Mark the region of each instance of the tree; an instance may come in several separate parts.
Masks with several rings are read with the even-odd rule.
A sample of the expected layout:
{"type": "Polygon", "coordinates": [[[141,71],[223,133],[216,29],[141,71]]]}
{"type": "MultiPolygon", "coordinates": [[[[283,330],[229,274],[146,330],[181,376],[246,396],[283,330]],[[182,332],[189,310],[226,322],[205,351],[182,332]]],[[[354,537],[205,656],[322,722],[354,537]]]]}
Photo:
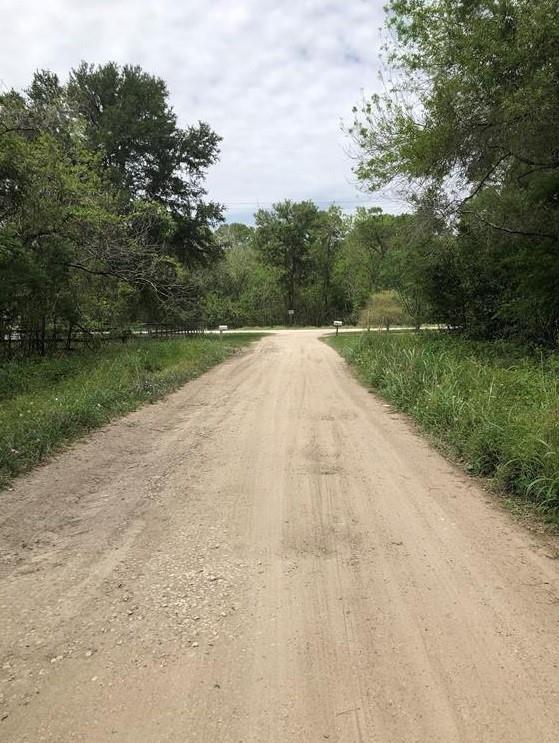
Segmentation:
{"type": "Polygon", "coordinates": [[[418,228],[419,220],[408,214],[400,215],[384,214],[380,208],[358,208],[353,216],[349,218],[345,238],[338,262],[338,279],[347,293],[356,319],[372,293],[388,289],[397,291],[410,316],[417,319],[417,324],[421,323],[428,312],[421,285],[417,262],[425,237],[418,228]]]}
{"type": "Polygon", "coordinates": [[[445,179],[462,178],[471,196],[487,183],[499,182],[503,173],[515,167],[523,171],[550,172],[559,169],[556,152],[559,95],[555,77],[559,68],[559,23],[554,0],[461,0],[457,2],[438,0],[422,3],[411,0],[392,0],[389,4],[388,24],[395,33],[397,42],[389,56],[398,70],[401,81],[383,97],[375,96],[365,104],[352,131],[361,152],[358,174],[373,185],[380,187],[394,178],[424,179],[438,185],[445,179]]]}
{"type": "Polygon", "coordinates": [[[248,225],[241,223],[230,223],[221,225],[215,230],[214,237],[217,244],[225,251],[237,247],[242,248],[252,246],[254,238],[254,228],[248,225]]]}
{"type": "Polygon", "coordinates": [[[372,325],[383,327],[389,332],[391,326],[395,324],[402,325],[409,322],[409,317],[404,306],[396,292],[391,290],[386,290],[372,294],[365,308],[362,311],[360,320],[362,327],[367,327],[369,330],[372,325]]]}
{"type": "Polygon", "coordinates": [[[400,218],[383,213],[381,209],[376,207],[370,208],[358,207],[355,213],[348,221],[347,233],[344,244],[343,259],[343,271],[346,280],[353,283],[353,301],[358,306],[362,306],[373,291],[384,287],[383,268],[386,258],[393,248],[400,218]]]}
{"type": "Polygon", "coordinates": [[[215,232],[216,239],[223,247],[222,259],[209,268],[204,268],[200,271],[205,289],[204,310],[208,326],[213,327],[224,322],[232,326],[271,325],[280,324],[284,317],[283,300],[278,268],[261,261],[261,255],[253,246],[255,228],[240,224],[221,225],[215,232]]]}
{"type": "Polygon", "coordinates": [[[339,207],[332,207],[322,212],[313,203],[294,204],[290,202],[283,202],[270,211],[262,211],[257,214],[255,228],[239,224],[222,225],[216,230],[215,238],[224,248],[223,258],[206,277],[208,317],[215,318],[219,315],[233,324],[278,324],[286,321],[286,310],[295,305],[297,322],[320,325],[330,321],[339,314],[345,318],[347,313],[345,293],[337,280],[337,263],[346,229],[346,222],[339,207]]]}
{"type": "MultiPolygon", "coordinates": [[[[216,212],[203,199],[203,167],[214,158],[214,144],[205,144],[203,127],[187,149],[185,133],[175,127],[163,145],[175,149],[167,157],[161,148],[150,161],[147,144],[141,158],[132,140],[140,135],[136,129],[127,141],[128,156],[111,156],[107,145],[93,146],[93,131],[109,133],[105,125],[96,130],[69,93],[71,86],[61,86],[56,75],[41,70],[25,93],[10,92],[0,97],[0,331],[2,339],[13,331],[26,340],[27,348],[44,353],[48,328],[54,336],[64,324],[71,339],[72,328],[93,321],[111,325],[143,319],[189,322],[200,320],[200,295],[188,264],[219,253],[211,229],[216,212]],[[175,167],[167,172],[167,194],[161,177],[157,193],[154,178],[163,175],[163,164],[173,161],[175,167]],[[190,260],[180,260],[179,247],[190,260]],[[138,185],[143,177],[145,188],[138,185]]],[[[114,142],[126,139],[124,129],[125,116],[139,115],[141,108],[131,109],[132,94],[115,90],[112,102],[121,129],[114,142]]],[[[130,77],[154,90],[150,78],[135,67],[130,77]]],[[[103,103],[91,92],[101,111],[108,112],[103,103]]],[[[167,111],[170,124],[174,116],[167,111]]]]}
{"type": "MultiPolygon", "coordinates": [[[[500,248],[483,252],[484,260],[494,262],[484,290],[494,292],[486,310],[492,315],[476,327],[490,334],[515,333],[553,344],[559,331],[559,306],[551,286],[559,282],[559,80],[559,20],[555,0],[432,0],[426,3],[409,0],[391,0],[388,9],[388,24],[394,33],[395,43],[390,51],[395,83],[386,95],[370,98],[357,113],[352,135],[359,151],[357,175],[371,189],[396,184],[408,194],[436,193],[449,230],[455,234],[457,252],[472,250],[472,237],[476,246],[492,243],[500,248]],[[529,304],[516,301],[506,283],[531,295],[529,304]]],[[[471,305],[464,312],[464,322],[477,313],[471,305]]],[[[467,290],[461,294],[468,305],[474,298],[467,290]]],[[[440,269],[445,261],[436,260],[440,269]]]]}
{"type": "Polygon", "coordinates": [[[299,298],[300,290],[308,272],[311,260],[311,249],[320,221],[319,211],[315,204],[309,201],[295,203],[288,200],[275,204],[271,210],[259,210],[255,216],[256,229],[255,236],[255,246],[265,261],[279,270],[285,299],[285,309],[301,309],[299,298]]]}
{"type": "Polygon", "coordinates": [[[91,151],[100,154],[102,163],[112,183],[128,201],[144,200],[159,204],[171,215],[175,230],[161,239],[167,251],[175,255],[186,265],[212,260],[217,249],[211,230],[222,220],[222,206],[204,199],[207,194],[204,183],[206,170],[218,160],[220,138],[204,121],[184,129],[178,128],[176,115],[168,103],[168,92],[164,81],[145,72],[140,67],[127,65],[122,68],[112,62],[97,67],[84,62],[72,71],[66,89],[67,98],[83,118],[86,140],[91,151]]]}
{"type": "Polygon", "coordinates": [[[325,210],[319,212],[317,223],[314,229],[314,236],[310,251],[311,269],[305,290],[306,303],[314,324],[319,325],[331,322],[344,305],[340,289],[336,282],[336,265],[346,231],[346,225],[340,207],[332,206],[325,210]]]}

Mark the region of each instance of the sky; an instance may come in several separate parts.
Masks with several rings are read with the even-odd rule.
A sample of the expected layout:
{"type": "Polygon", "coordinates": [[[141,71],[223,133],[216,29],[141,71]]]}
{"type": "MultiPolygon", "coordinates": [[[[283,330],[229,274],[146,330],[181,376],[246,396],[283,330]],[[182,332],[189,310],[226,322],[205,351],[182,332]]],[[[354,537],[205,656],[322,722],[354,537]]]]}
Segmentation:
{"type": "Polygon", "coordinates": [[[401,206],[386,196],[367,194],[360,190],[352,173],[351,144],[341,125],[352,123],[352,107],[382,86],[379,77],[384,0],[143,0],[27,0],[23,2],[0,0],[0,86],[20,88],[27,86],[35,69],[53,69],[64,81],[69,70],[83,60],[95,63],[110,61],[135,64],[165,80],[181,127],[204,120],[222,137],[220,162],[209,170],[207,182],[210,197],[227,206],[227,221],[251,222],[253,211],[283,199],[312,199],[323,207],[334,201],[349,211],[357,204],[382,206],[386,211],[401,211],[401,206]]]}

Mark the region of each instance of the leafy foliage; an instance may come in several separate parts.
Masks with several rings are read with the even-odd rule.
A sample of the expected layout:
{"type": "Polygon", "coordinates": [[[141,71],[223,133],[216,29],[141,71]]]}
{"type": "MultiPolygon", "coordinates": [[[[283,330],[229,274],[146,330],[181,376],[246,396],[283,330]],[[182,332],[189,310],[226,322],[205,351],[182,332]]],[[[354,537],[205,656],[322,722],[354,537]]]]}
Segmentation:
{"type": "Polygon", "coordinates": [[[360,154],[356,174],[371,190],[395,183],[406,194],[419,215],[430,208],[432,217],[445,225],[433,228],[430,251],[417,253],[429,302],[439,318],[482,337],[510,335],[552,345],[557,342],[559,330],[559,305],[556,289],[559,277],[559,19],[554,0],[429,0],[391,0],[388,9],[388,24],[396,40],[390,51],[394,83],[384,96],[376,96],[363,104],[351,132],[360,154]]]}
{"type": "Polygon", "coordinates": [[[211,230],[221,218],[221,207],[205,201],[204,176],[206,168],[216,160],[219,138],[204,123],[186,130],[178,129],[175,116],[168,105],[165,84],[135,67],[120,68],[112,63],[97,68],[84,64],[71,73],[69,83],[63,87],[54,73],[38,71],[26,93],[12,92],[0,96],[0,333],[25,338],[28,349],[44,352],[47,327],[53,335],[64,325],[71,338],[72,327],[93,322],[119,326],[140,319],[177,319],[189,323],[195,314],[198,295],[190,275],[193,266],[215,258],[219,252],[211,230]]]}
{"type": "Polygon", "coordinates": [[[399,311],[390,315],[389,323],[411,322],[418,326],[430,319],[432,312],[427,294],[425,265],[431,245],[432,232],[421,225],[419,216],[385,214],[379,209],[359,208],[354,215],[346,215],[337,207],[321,210],[311,203],[282,202],[271,209],[257,213],[255,227],[237,224],[223,225],[215,232],[216,239],[223,248],[223,258],[208,271],[204,269],[200,275],[206,317],[211,327],[223,322],[233,326],[286,324],[329,325],[335,318],[351,323],[366,321],[367,313],[361,312],[373,297],[386,292],[399,311]],[[293,319],[287,314],[288,308],[296,310],[293,319]],[[423,262],[417,262],[417,254],[424,255],[423,262]]]}
{"type": "Polygon", "coordinates": [[[410,318],[407,314],[404,306],[397,293],[393,290],[384,290],[373,294],[367,303],[361,314],[361,320],[360,324],[368,329],[372,326],[383,327],[389,332],[391,326],[396,325],[404,325],[410,322],[410,318]]]}

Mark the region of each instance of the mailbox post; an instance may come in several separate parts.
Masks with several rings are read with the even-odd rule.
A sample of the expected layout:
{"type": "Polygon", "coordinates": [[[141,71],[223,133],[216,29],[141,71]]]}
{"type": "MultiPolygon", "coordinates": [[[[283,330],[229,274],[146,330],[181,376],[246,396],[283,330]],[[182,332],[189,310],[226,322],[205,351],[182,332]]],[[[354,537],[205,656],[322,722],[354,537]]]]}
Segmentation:
{"type": "Polygon", "coordinates": [[[228,330],[228,326],[226,325],[219,325],[218,328],[220,336],[221,339],[223,335],[223,332],[228,330]]]}
{"type": "Polygon", "coordinates": [[[343,325],[343,322],[338,320],[334,320],[333,324],[336,329],[336,336],[337,336],[339,332],[339,328],[343,325]]]}

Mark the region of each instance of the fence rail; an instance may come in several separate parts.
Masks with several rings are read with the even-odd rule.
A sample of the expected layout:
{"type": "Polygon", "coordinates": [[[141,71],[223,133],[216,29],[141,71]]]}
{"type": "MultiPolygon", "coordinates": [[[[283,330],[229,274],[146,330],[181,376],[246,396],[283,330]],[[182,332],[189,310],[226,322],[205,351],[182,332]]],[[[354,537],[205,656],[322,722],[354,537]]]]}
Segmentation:
{"type": "Polygon", "coordinates": [[[0,356],[5,357],[37,353],[43,355],[61,350],[70,351],[78,347],[87,347],[94,348],[108,342],[120,342],[125,343],[132,339],[158,339],[182,336],[188,336],[204,334],[205,330],[202,325],[194,325],[182,326],[166,324],[147,323],[129,328],[105,327],[90,327],[74,326],[65,330],[53,328],[5,328],[0,331],[0,356]]]}

